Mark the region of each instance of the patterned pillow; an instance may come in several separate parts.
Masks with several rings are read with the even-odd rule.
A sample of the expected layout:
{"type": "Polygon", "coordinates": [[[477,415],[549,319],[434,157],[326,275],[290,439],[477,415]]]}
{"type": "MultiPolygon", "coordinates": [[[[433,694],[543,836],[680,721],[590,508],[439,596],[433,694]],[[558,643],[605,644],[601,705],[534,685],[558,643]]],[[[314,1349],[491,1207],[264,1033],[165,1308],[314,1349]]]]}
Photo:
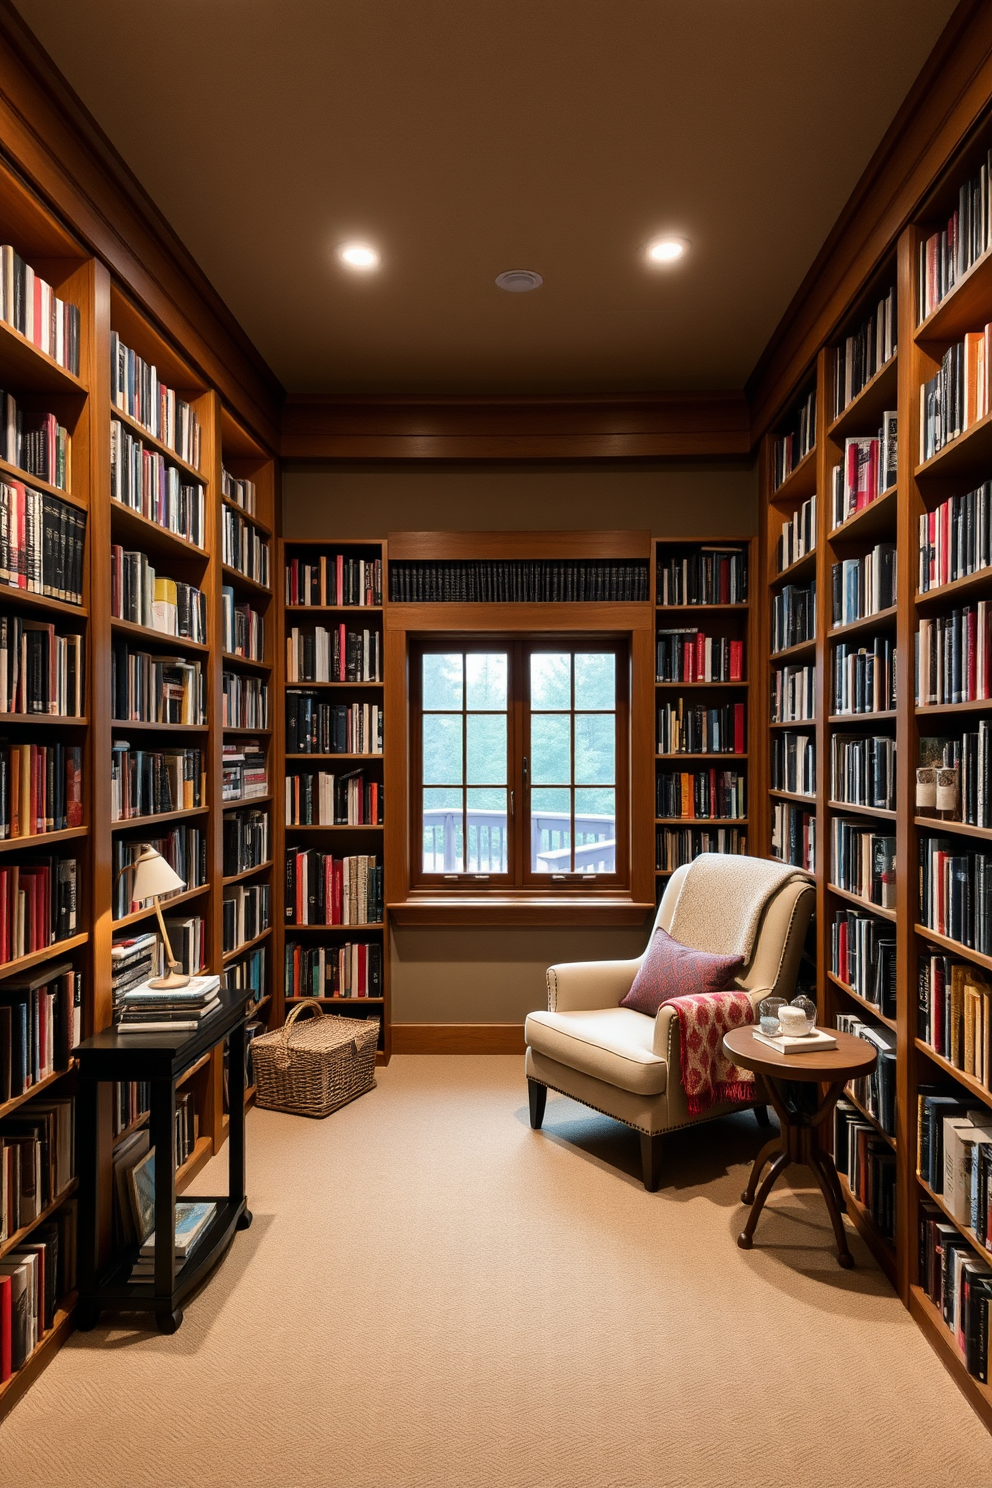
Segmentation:
{"type": "Polygon", "coordinates": [[[731,989],[744,964],[744,957],[718,955],[689,948],[674,939],[660,926],[653,937],[629,992],[620,1005],[654,1017],[663,1003],[673,998],[718,992],[731,989]]]}

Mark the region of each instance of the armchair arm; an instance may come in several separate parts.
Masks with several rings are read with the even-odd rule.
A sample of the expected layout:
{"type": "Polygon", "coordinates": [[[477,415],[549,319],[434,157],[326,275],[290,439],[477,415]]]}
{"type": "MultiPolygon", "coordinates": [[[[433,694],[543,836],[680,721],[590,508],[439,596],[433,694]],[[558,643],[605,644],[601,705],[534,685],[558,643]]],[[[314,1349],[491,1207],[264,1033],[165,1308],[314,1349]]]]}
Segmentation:
{"type": "Polygon", "coordinates": [[[550,967],[547,972],[548,1000],[549,1011],[558,1012],[595,1010],[618,1005],[629,991],[640,964],[640,957],[633,960],[565,963],[550,967]]]}
{"type": "MultiPolygon", "coordinates": [[[[653,1053],[668,1058],[670,1038],[670,1026],[673,1019],[677,1018],[677,1013],[671,1004],[663,1004],[655,1018],[655,1027],[653,1039],[653,1053]]],[[[759,1004],[772,990],[766,987],[740,989],[746,991],[753,1008],[755,1021],[757,1021],[759,1004]]],[[[675,1048],[679,1047],[678,1037],[675,1037],[675,1048]]]]}

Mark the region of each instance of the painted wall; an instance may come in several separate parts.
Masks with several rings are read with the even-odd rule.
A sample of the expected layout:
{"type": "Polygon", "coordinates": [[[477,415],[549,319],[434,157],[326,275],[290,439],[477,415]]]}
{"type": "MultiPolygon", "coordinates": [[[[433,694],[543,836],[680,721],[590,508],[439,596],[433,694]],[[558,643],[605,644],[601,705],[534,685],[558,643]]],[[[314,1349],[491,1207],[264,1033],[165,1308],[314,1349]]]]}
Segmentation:
{"type": "MultiPolygon", "coordinates": [[[[283,474],[283,532],[287,538],[380,538],[392,530],[536,530],[560,528],[644,528],[659,536],[747,536],[757,531],[757,477],[753,464],[658,464],[424,465],[418,462],[375,466],[288,466],[283,474]]],[[[522,1021],[527,1012],[546,1005],[545,969],[560,961],[626,958],[641,953],[648,924],[639,929],[477,929],[397,928],[392,935],[391,960],[394,1023],[501,1023],[522,1021]]]]}

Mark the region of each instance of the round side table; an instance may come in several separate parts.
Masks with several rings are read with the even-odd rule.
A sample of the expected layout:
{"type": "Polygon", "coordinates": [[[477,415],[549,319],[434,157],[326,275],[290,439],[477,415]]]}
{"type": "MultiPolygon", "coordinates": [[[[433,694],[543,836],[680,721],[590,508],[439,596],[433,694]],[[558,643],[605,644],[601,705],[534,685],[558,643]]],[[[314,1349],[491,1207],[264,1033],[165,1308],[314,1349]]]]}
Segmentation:
{"type": "Polygon", "coordinates": [[[754,1232],[765,1201],[778,1178],[793,1162],[808,1166],[816,1177],[830,1216],[836,1241],[838,1262],[844,1269],[854,1266],[841,1217],[845,1206],[833,1158],[817,1144],[816,1129],[827,1119],[849,1080],[869,1073],[877,1061],[877,1050],[865,1040],[840,1031],[833,1031],[838,1046],[813,1053],[783,1055],[755,1038],[752,1027],[740,1027],[724,1035],[723,1048],[732,1061],[762,1077],[780,1124],[780,1135],[768,1142],[755,1159],[742,1202],[752,1207],[737,1244],[744,1249],[752,1248],[754,1232]],[[789,1098],[787,1086],[793,1082],[829,1086],[813,1111],[806,1111],[789,1098]],[[758,1182],[766,1163],[775,1158],[759,1187],[758,1182]]]}

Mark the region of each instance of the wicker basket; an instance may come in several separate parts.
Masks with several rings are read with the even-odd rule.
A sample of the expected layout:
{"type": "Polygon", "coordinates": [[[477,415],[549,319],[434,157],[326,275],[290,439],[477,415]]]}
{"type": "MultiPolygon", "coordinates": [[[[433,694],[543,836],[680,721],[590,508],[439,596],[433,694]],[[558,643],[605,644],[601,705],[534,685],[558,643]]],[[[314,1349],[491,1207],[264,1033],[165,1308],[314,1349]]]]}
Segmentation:
{"type": "Polygon", "coordinates": [[[375,1086],[375,1061],[379,1027],[378,1019],[361,1019],[325,1014],[318,1001],[297,1004],[281,1028],[252,1040],[251,1051],[256,1087],[256,1103],[259,1107],[313,1117],[324,1117],[375,1086]],[[309,1008],[317,1017],[294,1028],[295,1019],[309,1008]]]}

